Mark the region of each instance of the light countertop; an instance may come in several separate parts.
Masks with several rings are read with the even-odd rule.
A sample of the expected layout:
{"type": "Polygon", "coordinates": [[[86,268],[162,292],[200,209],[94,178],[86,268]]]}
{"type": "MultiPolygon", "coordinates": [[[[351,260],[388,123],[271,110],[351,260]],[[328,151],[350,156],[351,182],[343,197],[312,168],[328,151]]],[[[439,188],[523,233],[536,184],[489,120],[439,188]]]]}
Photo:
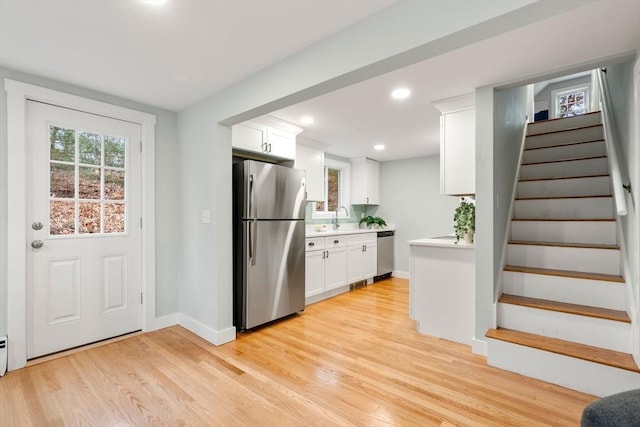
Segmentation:
{"type": "Polygon", "coordinates": [[[440,236],[436,237],[419,239],[408,241],[409,246],[422,246],[439,247],[448,248],[471,249],[475,249],[475,246],[472,242],[471,244],[467,243],[462,239],[456,243],[456,239],[455,236],[440,236]]]}
{"type": "Polygon", "coordinates": [[[328,227],[326,231],[307,230],[306,235],[307,238],[335,236],[338,235],[361,234],[366,233],[376,233],[379,231],[386,231],[395,230],[395,227],[375,228],[368,229],[368,228],[360,229],[362,228],[353,228],[351,229],[347,228],[335,230],[331,229],[328,227]]]}

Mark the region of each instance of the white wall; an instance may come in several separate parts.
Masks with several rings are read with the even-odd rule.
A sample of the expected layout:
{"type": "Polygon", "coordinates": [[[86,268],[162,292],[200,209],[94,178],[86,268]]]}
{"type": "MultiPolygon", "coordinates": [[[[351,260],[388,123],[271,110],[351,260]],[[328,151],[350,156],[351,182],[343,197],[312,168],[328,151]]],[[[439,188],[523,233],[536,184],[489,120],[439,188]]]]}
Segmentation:
{"type": "MultiPolygon", "coordinates": [[[[640,88],[635,86],[634,77],[634,60],[625,63],[606,67],[607,71],[605,76],[610,92],[610,104],[614,121],[614,128],[617,148],[623,174],[622,181],[631,183],[632,193],[626,195],[628,214],[620,219],[627,257],[629,262],[630,276],[628,280],[631,286],[633,300],[631,317],[637,321],[640,308],[638,304],[640,291],[639,287],[640,271],[640,214],[638,210],[638,192],[640,188],[639,165],[639,140],[638,129],[640,118],[637,101],[633,96],[640,96],[640,88]]],[[[640,338],[638,334],[638,323],[636,323],[636,333],[634,334],[633,351],[637,361],[640,361],[640,338]]],[[[636,69],[636,73],[640,73],[640,69],[636,69]]]]}
{"type": "Polygon", "coordinates": [[[579,1],[555,2],[551,4],[523,0],[515,1],[440,1],[401,1],[227,88],[180,112],[178,118],[179,138],[181,142],[182,194],[183,223],[181,230],[185,238],[183,251],[180,298],[180,312],[214,342],[222,342],[232,326],[231,195],[231,149],[230,132],[217,123],[232,124],[258,116],[348,85],[449,51],[579,6],[579,1]],[[203,208],[211,209],[215,220],[209,225],[200,224],[200,213],[203,208]]]}
{"type": "Polygon", "coordinates": [[[494,326],[493,305],[499,291],[504,243],[508,229],[510,206],[519,156],[523,130],[528,108],[531,102],[527,87],[499,90],[489,87],[476,89],[476,280],[476,339],[483,340],[486,330],[494,326]]]}
{"type": "Polygon", "coordinates": [[[382,217],[388,222],[396,223],[396,231],[394,245],[394,252],[395,260],[394,271],[409,272],[409,248],[407,241],[420,238],[440,236],[453,233],[453,217],[455,209],[459,204],[459,197],[440,195],[440,157],[439,155],[402,160],[382,162],[380,170],[380,182],[381,204],[376,214],[382,217]]]}
{"type": "MultiPolygon", "coordinates": [[[[5,78],[7,78],[35,85],[156,115],[157,119],[156,128],[156,228],[156,317],[177,312],[178,307],[177,278],[179,267],[175,261],[180,259],[181,237],[179,228],[181,212],[180,207],[176,202],[180,186],[179,163],[179,147],[177,143],[177,117],[176,113],[156,108],[71,85],[0,67],[0,88],[5,78]]],[[[6,99],[4,90],[0,90],[0,314],[0,336],[6,333],[7,252],[7,207],[7,167],[6,99]]]]}

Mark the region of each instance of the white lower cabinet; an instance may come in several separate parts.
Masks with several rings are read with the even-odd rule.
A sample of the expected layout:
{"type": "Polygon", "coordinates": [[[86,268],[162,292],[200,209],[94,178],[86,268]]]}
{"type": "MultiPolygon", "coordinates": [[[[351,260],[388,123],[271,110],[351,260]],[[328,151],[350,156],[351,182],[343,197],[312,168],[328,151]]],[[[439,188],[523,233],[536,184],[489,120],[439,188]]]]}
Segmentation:
{"type": "Polygon", "coordinates": [[[348,240],[347,280],[348,283],[351,283],[372,278],[377,274],[377,233],[369,233],[349,235],[348,240]]]}
{"type": "Polygon", "coordinates": [[[331,236],[325,237],[307,238],[305,246],[306,250],[305,285],[305,295],[307,298],[315,296],[327,291],[338,288],[347,284],[346,278],[347,264],[346,241],[346,236],[331,236]]]}

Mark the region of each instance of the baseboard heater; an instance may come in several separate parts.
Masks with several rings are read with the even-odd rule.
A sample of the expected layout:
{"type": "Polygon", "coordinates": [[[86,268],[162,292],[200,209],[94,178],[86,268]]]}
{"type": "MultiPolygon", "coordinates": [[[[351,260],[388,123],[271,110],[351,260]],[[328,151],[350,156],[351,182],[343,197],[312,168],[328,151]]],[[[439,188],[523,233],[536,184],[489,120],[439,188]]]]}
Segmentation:
{"type": "Polygon", "coordinates": [[[7,337],[5,336],[0,336],[0,376],[2,376],[6,373],[7,363],[7,337]]]}

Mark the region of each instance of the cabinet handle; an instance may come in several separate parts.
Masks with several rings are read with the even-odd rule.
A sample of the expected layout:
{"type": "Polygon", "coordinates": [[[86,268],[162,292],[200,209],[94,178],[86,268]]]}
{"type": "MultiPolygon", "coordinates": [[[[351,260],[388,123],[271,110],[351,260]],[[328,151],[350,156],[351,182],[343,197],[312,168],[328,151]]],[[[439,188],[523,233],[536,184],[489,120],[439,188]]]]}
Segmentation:
{"type": "Polygon", "coordinates": [[[315,244],[314,242],[310,242],[309,244],[308,242],[308,246],[312,247],[316,245],[315,244]]]}
{"type": "Polygon", "coordinates": [[[326,251],[326,258],[329,258],[329,251],[326,251]]]}
{"type": "Polygon", "coordinates": [[[367,250],[367,246],[365,244],[364,246],[364,252],[368,251],[367,250]]]}
{"type": "Polygon", "coordinates": [[[366,197],[366,203],[369,203],[369,197],[366,197]]]}
{"type": "Polygon", "coordinates": [[[365,247],[363,244],[361,247],[361,251],[364,252],[365,251],[365,247]]]}
{"type": "Polygon", "coordinates": [[[339,240],[335,239],[337,240],[333,240],[335,241],[332,243],[337,244],[339,243],[339,240]]]}
{"type": "Polygon", "coordinates": [[[326,257],[326,251],[323,251],[323,254],[322,259],[325,259],[326,257]]]}
{"type": "Polygon", "coordinates": [[[272,151],[272,145],[270,142],[268,145],[268,152],[271,153],[272,151]]]}

